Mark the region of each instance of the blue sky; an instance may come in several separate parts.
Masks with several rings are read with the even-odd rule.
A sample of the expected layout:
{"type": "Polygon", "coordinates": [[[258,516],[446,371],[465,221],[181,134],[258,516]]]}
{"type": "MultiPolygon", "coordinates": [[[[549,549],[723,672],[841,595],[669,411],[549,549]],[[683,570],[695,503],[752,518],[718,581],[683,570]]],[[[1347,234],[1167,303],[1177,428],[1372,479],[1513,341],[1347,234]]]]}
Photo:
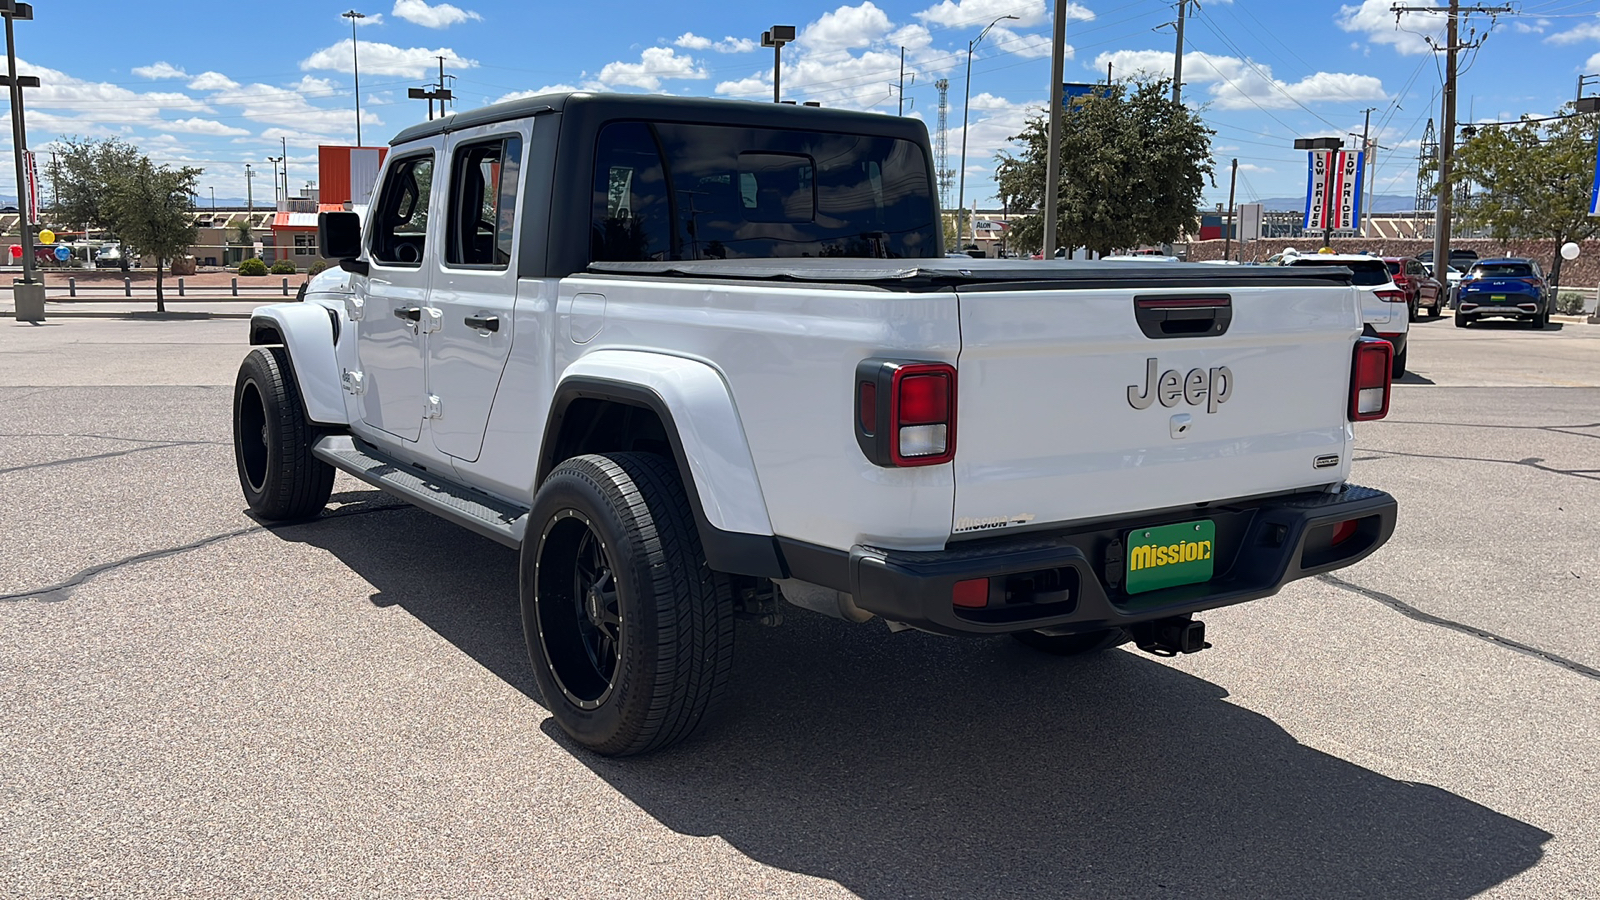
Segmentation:
{"type": "MultiPolygon", "coordinates": [[[[374,145],[427,115],[424,102],[406,99],[406,89],[434,81],[442,54],[461,109],[554,87],[771,100],[772,52],[756,46],[762,31],[773,24],[798,25],[799,39],[784,50],[784,97],[895,113],[902,47],[906,51],[908,113],[936,125],[939,77],[950,79],[950,167],[958,166],[967,44],[995,17],[1008,15],[977,48],[973,59],[966,198],[993,206],[992,156],[1048,98],[1051,7],[1045,0],[874,0],[853,5],[805,0],[757,10],[749,3],[532,3],[521,0],[358,0],[363,137],[374,145]]],[[[35,20],[16,25],[21,72],[39,74],[45,86],[28,92],[29,144],[43,153],[58,135],[119,136],[137,144],[158,161],[204,167],[200,196],[244,197],[244,163],[266,172],[286,139],[292,188],[314,179],[316,145],[355,140],[348,4],[291,0],[263,6],[36,2],[35,20]]],[[[1206,192],[1208,204],[1226,201],[1228,160],[1240,159],[1239,201],[1303,194],[1305,155],[1291,150],[1294,137],[1360,132],[1367,107],[1379,141],[1378,192],[1409,195],[1414,191],[1417,144],[1427,118],[1437,115],[1443,60],[1427,48],[1429,36],[1442,43],[1442,17],[1409,14],[1397,29],[1390,0],[1347,3],[1294,0],[1204,0],[1187,22],[1184,97],[1216,131],[1217,187],[1206,192]]],[[[1547,114],[1573,98],[1579,74],[1600,72],[1600,0],[1524,0],[1515,14],[1468,19],[1483,48],[1465,55],[1459,107],[1462,120],[1492,121],[1547,114]]],[[[1140,73],[1171,75],[1173,4],[1159,0],[1084,0],[1069,4],[1067,81],[1104,80],[1108,62],[1118,80],[1140,73]]],[[[261,178],[255,196],[272,199],[271,178],[261,178]]],[[[8,124],[3,178],[12,186],[8,124]]]]}

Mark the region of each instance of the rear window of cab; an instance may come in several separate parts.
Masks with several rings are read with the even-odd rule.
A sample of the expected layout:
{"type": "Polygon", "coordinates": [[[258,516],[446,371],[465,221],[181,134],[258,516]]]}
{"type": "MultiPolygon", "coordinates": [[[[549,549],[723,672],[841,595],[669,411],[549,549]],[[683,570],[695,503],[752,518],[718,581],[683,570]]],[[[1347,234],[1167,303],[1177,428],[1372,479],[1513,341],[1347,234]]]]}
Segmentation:
{"type": "Polygon", "coordinates": [[[1311,258],[1307,259],[1303,258],[1293,261],[1292,266],[1315,266],[1342,267],[1350,269],[1353,274],[1353,283],[1358,286],[1374,287],[1387,284],[1391,282],[1390,269],[1380,260],[1328,260],[1311,258]]]}
{"type": "Polygon", "coordinates": [[[1532,277],[1534,273],[1530,265],[1523,263],[1496,263],[1496,264],[1474,265],[1468,274],[1468,278],[1521,278],[1532,277]]]}

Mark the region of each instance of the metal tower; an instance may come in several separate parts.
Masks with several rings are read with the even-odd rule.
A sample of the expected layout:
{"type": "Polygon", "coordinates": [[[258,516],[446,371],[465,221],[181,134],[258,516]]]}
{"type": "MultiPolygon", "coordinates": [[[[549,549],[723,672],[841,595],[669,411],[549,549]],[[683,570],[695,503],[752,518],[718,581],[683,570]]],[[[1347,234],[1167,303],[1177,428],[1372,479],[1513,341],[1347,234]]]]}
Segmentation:
{"type": "Polygon", "coordinates": [[[1417,159],[1417,179],[1415,199],[1415,212],[1419,228],[1419,237],[1429,238],[1433,237],[1433,219],[1437,204],[1438,166],[1439,145],[1434,120],[1429,118],[1422,137],[1417,159]]]}
{"type": "Polygon", "coordinates": [[[934,82],[939,94],[936,146],[936,172],[939,189],[941,208],[947,210],[951,208],[950,192],[954,179],[955,173],[948,165],[948,95],[949,83],[948,79],[942,78],[934,82]]]}

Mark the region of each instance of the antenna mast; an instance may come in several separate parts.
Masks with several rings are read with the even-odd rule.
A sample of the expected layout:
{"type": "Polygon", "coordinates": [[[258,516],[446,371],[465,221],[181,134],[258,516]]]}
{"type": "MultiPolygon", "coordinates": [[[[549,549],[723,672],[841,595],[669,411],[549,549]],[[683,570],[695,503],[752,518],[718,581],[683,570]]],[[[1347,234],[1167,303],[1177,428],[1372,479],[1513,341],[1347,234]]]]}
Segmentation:
{"type": "Polygon", "coordinates": [[[949,81],[945,77],[934,82],[939,95],[936,147],[936,173],[940,196],[941,209],[950,209],[950,191],[955,173],[948,166],[948,99],[949,81]]]}

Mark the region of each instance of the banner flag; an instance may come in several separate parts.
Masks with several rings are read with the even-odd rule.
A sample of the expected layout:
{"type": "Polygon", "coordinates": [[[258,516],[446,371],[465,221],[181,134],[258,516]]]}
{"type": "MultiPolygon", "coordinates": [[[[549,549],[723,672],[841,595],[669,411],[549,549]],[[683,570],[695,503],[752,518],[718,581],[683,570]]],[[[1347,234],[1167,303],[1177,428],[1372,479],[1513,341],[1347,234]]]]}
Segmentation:
{"type": "Polygon", "coordinates": [[[1595,176],[1591,192],[1589,216],[1600,216],[1600,155],[1597,156],[1595,176]]]}
{"type": "Polygon", "coordinates": [[[1364,152],[1310,151],[1308,155],[1308,176],[1304,228],[1311,230],[1354,230],[1360,221],[1364,170],[1364,152]]]}

